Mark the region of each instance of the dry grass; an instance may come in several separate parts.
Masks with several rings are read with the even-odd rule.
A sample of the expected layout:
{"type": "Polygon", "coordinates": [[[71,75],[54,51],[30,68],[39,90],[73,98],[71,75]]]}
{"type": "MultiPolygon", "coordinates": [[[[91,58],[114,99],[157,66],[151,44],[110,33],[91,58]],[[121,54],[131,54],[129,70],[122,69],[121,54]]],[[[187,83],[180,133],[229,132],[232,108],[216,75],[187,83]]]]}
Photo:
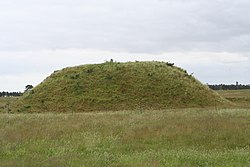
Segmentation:
{"type": "Polygon", "coordinates": [[[218,110],[196,109],[182,109],[180,110],[148,111],[127,111],[100,113],[56,114],[49,113],[43,114],[0,114],[0,156],[1,166],[250,166],[250,133],[249,129],[250,121],[250,109],[230,109],[218,110]]]}
{"type": "Polygon", "coordinates": [[[241,95],[234,91],[218,92],[229,99],[238,99],[236,102],[239,108],[227,109],[195,108],[189,109],[151,110],[119,111],[115,112],[81,113],[53,114],[55,113],[11,114],[6,111],[6,104],[14,102],[17,99],[7,98],[0,98],[0,132],[0,166],[56,166],[133,166],[222,166],[250,166],[250,106],[248,101],[244,101],[244,106],[241,100],[248,98],[248,91],[240,91],[241,95]]]}
{"type": "Polygon", "coordinates": [[[223,97],[234,103],[235,103],[237,108],[250,108],[250,89],[244,89],[240,90],[220,90],[216,92],[218,93],[223,97]]]}
{"type": "Polygon", "coordinates": [[[0,113],[3,112],[10,112],[12,111],[11,106],[12,104],[16,102],[18,98],[16,97],[0,97],[0,113]]]}
{"type": "Polygon", "coordinates": [[[218,90],[217,92],[222,96],[226,98],[250,98],[250,89],[243,89],[241,90],[218,90]]]}

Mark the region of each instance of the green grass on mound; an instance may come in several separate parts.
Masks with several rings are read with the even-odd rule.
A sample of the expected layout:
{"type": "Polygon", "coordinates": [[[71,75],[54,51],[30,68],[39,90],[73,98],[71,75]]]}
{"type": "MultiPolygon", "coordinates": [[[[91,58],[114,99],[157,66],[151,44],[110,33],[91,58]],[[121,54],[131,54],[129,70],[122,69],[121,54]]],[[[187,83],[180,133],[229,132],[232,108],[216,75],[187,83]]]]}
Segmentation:
{"type": "Polygon", "coordinates": [[[143,109],[160,109],[173,108],[196,107],[215,106],[227,103],[227,101],[202,84],[184,70],[180,68],[176,67],[169,63],[161,62],[139,62],[117,63],[112,61],[101,64],[84,65],[75,67],[71,67],[56,71],[39,85],[27,93],[18,101],[17,105],[18,111],[39,112],[78,112],[120,110],[143,109]]]}

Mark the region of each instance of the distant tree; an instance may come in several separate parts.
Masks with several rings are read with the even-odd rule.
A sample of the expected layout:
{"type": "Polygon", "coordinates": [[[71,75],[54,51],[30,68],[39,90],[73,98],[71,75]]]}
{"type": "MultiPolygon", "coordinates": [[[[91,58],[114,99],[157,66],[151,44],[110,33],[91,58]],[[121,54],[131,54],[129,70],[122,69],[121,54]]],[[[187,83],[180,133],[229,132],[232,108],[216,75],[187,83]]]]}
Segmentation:
{"type": "Polygon", "coordinates": [[[33,89],[33,86],[31,85],[26,85],[25,88],[25,92],[29,91],[29,90],[33,89]]]}
{"type": "Polygon", "coordinates": [[[234,84],[228,85],[223,84],[215,85],[208,85],[211,89],[216,90],[230,90],[245,89],[250,89],[250,85],[244,85],[236,83],[234,86],[234,84]]]}
{"type": "Polygon", "coordinates": [[[8,92],[2,91],[4,92],[0,92],[0,97],[11,97],[22,96],[23,93],[21,92],[8,92]]]}

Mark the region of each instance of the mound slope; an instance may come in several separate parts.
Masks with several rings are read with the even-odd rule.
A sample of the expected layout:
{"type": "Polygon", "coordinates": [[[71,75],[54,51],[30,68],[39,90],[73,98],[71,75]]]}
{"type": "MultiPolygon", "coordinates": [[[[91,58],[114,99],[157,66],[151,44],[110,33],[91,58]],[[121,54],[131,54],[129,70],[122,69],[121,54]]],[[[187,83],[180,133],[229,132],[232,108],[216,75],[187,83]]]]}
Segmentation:
{"type": "Polygon", "coordinates": [[[18,101],[17,105],[18,111],[43,112],[79,112],[115,110],[148,109],[163,109],[172,108],[195,107],[216,106],[226,103],[227,101],[202,84],[184,70],[164,62],[139,62],[117,63],[112,61],[101,64],[93,64],[74,67],[69,67],[55,72],[32,90],[28,92],[18,101]]]}

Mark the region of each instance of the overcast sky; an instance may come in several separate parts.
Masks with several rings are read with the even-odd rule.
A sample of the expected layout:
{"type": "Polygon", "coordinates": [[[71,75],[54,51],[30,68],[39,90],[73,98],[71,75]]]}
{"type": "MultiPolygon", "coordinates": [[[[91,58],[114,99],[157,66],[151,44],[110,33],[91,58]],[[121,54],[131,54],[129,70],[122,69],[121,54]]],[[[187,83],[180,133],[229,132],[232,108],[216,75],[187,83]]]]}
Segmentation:
{"type": "Polygon", "coordinates": [[[194,73],[195,77],[204,83],[224,83],[229,84],[237,82],[244,84],[250,84],[250,0],[244,0],[119,0],[4,0],[0,0],[0,91],[23,91],[26,84],[37,85],[54,71],[65,67],[89,63],[101,63],[112,58],[117,61],[152,60],[168,61],[186,69],[190,73],[194,73]]]}

